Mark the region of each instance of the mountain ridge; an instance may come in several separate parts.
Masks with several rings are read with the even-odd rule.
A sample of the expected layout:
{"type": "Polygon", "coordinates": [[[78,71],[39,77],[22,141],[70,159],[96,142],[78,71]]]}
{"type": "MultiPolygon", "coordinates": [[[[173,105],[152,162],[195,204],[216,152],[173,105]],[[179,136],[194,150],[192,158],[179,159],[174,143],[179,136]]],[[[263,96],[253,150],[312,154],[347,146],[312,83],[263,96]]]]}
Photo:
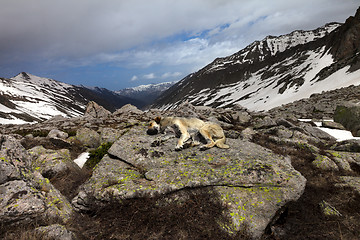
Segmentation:
{"type": "Polygon", "coordinates": [[[4,78],[0,78],[0,124],[19,124],[43,121],[60,114],[64,117],[72,117],[81,116],[84,112],[89,101],[94,101],[103,106],[108,110],[112,112],[126,104],[138,104],[138,101],[130,98],[121,96],[109,90],[102,88],[98,88],[90,89],[86,87],[72,85],[48,78],[39,77],[28,73],[23,72],[10,79],[4,78]]]}
{"type": "Polygon", "coordinates": [[[165,82],[161,83],[153,84],[140,85],[135,87],[130,88],[126,88],[116,91],[115,92],[115,93],[125,97],[130,97],[139,101],[141,103],[136,106],[142,108],[147,106],[157,98],[166,90],[172,86],[177,82],[175,81],[171,82],[165,82]]]}
{"type": "Polygon", "coordinates": [[[227,57],[214,59],[214,61],[198,71],[187,76],[159,97],[152,106],[162,109],[172,109],[186,100],[195,105],[202,105],[214,107],[229,107],[239,104],[252,110],[260,111],[267,110],[303,98],[307,98],[313,93],[325,91],[360,83],[360,72],[356,71],[360,68],[358,55],[360,42],[359,33],[360,33],[359,24],[360,15],[358,10],[355,16],[349,18],[344,24],[330,23],[314,30],[304,31],[293,31],[292,33],[274,38],[269,36],[260,41],[256,41],[243,49],[227,57]],[[270,38],[274,42],[285,42],[288,47],[272,49],[286,50],[273,52],[273,56],[266,44],[270,38]],[[348,50],[345,55],[334,56],[334,52],[345,52],[340,49],[348,50]],[[321,81],[325,79],[329,81],[321,81]]]}

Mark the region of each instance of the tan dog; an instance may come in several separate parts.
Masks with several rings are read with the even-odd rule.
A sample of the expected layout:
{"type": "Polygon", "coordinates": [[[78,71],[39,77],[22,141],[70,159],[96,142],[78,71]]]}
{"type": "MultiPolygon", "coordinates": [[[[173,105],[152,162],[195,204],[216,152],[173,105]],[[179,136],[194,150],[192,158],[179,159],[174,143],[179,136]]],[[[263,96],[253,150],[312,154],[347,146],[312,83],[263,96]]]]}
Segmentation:
{"type": "Polygon", "coordinates": [[[169,117],[157,117],[152,121],[150,121],[147,132],[150,135],[154,135],[160,132],[164,132],[164,130],[168,127],[175,129],[175,131],[179,132],[180,137],[176,146],[174,150],[181,150],[184,146],[185,142],[192,137],[193,141],[192,145],[195,146],[200,144],[200,140],[196,137],[199,132],[203,138],[208,142],[202,149],[202,150],[214,147],[215,146],[226,149],[230,147],[225,144],[226,139],[222,128],[218,124],[211,122],[205,122],[197,118],[191,118],[169,117]],[[196,134],[189,135],[191,134],[188,132],[195,132],[196,134]],[[214,142],[213,137],[215,140],[214,142]]]}

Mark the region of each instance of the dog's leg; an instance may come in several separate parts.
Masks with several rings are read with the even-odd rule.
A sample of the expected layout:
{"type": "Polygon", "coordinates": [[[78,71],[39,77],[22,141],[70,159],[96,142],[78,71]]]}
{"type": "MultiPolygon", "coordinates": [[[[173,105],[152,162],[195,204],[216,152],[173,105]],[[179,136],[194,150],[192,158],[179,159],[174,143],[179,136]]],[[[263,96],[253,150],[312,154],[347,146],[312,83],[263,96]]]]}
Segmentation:
{"type": "Polygon", "coordinates": [[[202,127],[204,128],[199,129],[200,134],[206,139],[207,143],[206,145],[202,146],[200,150],[205,150],[211,148],[215,146],[215,143],[212,138],[210,132],[205,128],[207,127],[202,127]]]}
{"type": "Polygon", "coordinates": [[[199,135],[197,131],[196,134],[195,132],[192,136],[192,142],[191,146],[196,146],[200,145],[200,140],[201,140],[199,135]]]}
{"type": "Polygon", "coordinates": [[[183,148],[184,142],[186,142],[190,137],[190,135],[186,129],[180,128],[179,127],[179,131],[181,132],[181,135],[175,148],[175,150],[181,150],[183,148]]]}

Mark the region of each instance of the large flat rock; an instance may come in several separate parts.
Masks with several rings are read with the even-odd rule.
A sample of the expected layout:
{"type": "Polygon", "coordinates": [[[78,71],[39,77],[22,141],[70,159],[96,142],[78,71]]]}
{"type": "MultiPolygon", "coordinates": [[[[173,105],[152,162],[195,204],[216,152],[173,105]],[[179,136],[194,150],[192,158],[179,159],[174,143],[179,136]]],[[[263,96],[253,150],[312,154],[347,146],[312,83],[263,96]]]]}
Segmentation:
{"type": "Polygon", "coordinates": [[[300,197],[304,190],[306,179],[292,167],[289,159],[275,154],[269,150],[248,141],[237,139],[228,139],[227,144],[230,145],[230,149],[213,148],[205,151],[200,151],[200,147],[193,147],[178,151],[174,150],[177,139],[169,136],[165,141],[160,140],[165,136],[152,136],[146,135],[146,127],[138,126],[132,128],[114,143],[107,153],[109,153],[96,167],[91,178],[82,188],[78,196],[74,198],[73,205],[79,209],[86,210],[87,202],[94,198],[100,202],[109,201],[114,198],[120,200],[129,199],[140,196],[154,196],[176,192],[186,189],[210,187],[216,190],[220,195],[221,200],[227,206],[228,212],[224,213],[230,216],[233,223],[222,226],[230,232],[235,232],[246,225],[254,237],[259,237],[276,214],[287,202],[296,200],[300,197]]]}

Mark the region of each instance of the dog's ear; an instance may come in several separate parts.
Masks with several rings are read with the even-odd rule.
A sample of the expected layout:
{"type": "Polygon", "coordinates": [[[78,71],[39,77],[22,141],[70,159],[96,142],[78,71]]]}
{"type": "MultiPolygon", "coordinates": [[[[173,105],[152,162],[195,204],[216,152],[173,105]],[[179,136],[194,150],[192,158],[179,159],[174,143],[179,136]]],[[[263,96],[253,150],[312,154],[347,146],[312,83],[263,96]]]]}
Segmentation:
{"type": "Polygon", "coordinates": [[[153,120],[158,124],[160,124],[161,118],[160,116],[157,117],[153,120]]]}

